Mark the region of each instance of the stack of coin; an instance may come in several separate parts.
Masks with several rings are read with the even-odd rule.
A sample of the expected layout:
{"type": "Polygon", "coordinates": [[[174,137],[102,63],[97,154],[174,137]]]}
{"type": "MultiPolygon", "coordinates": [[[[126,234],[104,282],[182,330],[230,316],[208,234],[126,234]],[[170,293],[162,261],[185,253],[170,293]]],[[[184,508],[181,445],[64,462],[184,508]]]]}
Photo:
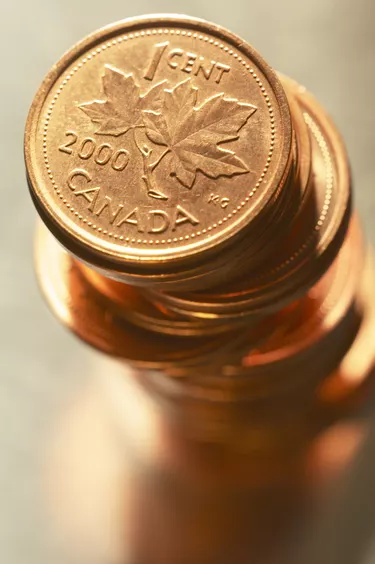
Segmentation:
{"type": "Polygon", "coordinates": [[[228,31],[203,21],[174,16],[143,18],[121,22],[93,34],[65,55],[50,72],[36,96],[28,118],[25,140],[27,176],[32,197],[48,230],[69,252],[62,250],[44,227],[39,230],[37,257],[38,278],[51,305],[59,317],[81,337],[99,349],[126,359],[137,367],[163,371],[163,383],[180,395],[182,385],[192,397],[252,400],[295,391],[308,398],[319,380],[331,372],[350,344],[359,322],[353,307],[361,262],[361,238],[357,220],[351,220],[350,181],[345,151],[335,127],[312,96],[291,80],[274,72],[251,47],[228,31]]]}

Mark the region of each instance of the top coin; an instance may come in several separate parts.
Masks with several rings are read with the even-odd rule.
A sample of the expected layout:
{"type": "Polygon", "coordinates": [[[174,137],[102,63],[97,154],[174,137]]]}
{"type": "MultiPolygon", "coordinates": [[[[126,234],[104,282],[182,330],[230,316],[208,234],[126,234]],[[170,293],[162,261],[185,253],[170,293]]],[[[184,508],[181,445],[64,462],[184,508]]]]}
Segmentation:
{"type": "Polygon", "coordinates": [[[36,96],[29,114],[25,138],[25,151],[28,180],[35,204],[48,227],[67,248],[81,258],[98,267],[121,273],[139,267],[166,269],[216,252],[247,228],[269,208],[285,178],[291,152],[291,120],[284,91],[276,75],[254,49],[226,30],[204,21],[183,17],[153,16],[123,21],[96,32],[68,52],[48,74],[36,96]]]}

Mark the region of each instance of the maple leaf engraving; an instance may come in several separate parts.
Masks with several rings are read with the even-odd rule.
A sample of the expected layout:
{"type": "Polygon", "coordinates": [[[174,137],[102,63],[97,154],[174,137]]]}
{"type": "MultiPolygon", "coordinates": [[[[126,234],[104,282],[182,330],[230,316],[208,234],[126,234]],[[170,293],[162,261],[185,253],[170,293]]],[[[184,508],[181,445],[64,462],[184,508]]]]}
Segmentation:
{"type": "Polygon", "coordinates": [[[121,71],[106,64],[105,69],[102,79],[103,90],[106,100],[95,100],[91,102],[80,104],[79,107],[93,122],[99,125],[95,133],[103,135],[119,136],[136,127],[142,123],[142,110],[146,109],[157,112],[160,111],[165,90],[166,81],[159,82],[144,94],[142,95],[139,86],[134,79],[132,74],[125,74],[121,71]]]}
{"type": "Polygon", "coordinates": [[[162,105],[159,110],[147,109],[142,110],[143,120],[148,138],[155,144],[166,147],[161,158],[170,153],[171,174],[176,177],[185,187],[189,188],[193,186],[198,170],[210,178],[217,178],[221,176],[229,177],[250,172],[249,168],[233,151],[223,148],[221,144],[238,139],[240,130],[257,108],[250,104],[241,102],[233,98],[226,98],[224,93],[217,94],[206,100],[197,107],[197,88],[193,87],[190,78],[169,90],[165,89],[162,105]]]}
{"type": "Polygon", "coordinates": [[[229,177],[249,172],[247,165],[232,151],[220,145],[238,139],[240,130],[257,108],[251,104],[240,102],[235,98],[226,98],[224,92],[213,96],[197,106],[198,89],[192,85],[190,78],[178,84],[171,89],[166,89],[167,81],[159,82],[143,94],[132,73],[126,74],[118,69],[109,65],[105,65],[102,80],[104,98],[80,104],[79,109],[83,111],[97,127],[96,134],[119,137],[131,130],[136,148],[142,157],[144,172],[143,177],[149,197],[165,200],[169,199],[155,184],[154,171],[168,154],[171,175],[176,177],[182,185],[188,188],[193,186],[198,171],[213,179],[223,175],[229,177]],[[164,148],[161,152],[155,149],[155,145],[164,148]],[[147,144],[148,140],[154,144],[150,148],[147,144]]]}

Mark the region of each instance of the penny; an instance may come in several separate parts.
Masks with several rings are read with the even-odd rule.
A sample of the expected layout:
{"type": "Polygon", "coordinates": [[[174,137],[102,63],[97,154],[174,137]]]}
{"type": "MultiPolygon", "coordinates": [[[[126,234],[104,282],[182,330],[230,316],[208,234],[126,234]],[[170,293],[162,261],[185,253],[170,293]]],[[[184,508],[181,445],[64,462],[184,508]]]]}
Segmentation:
{"type": "Polygon", "coordinates": [[[111,311],[137,326],[160,334],[186,336],[202,336],[213,335],[225,332],[235,332],[242,320],[235,324],[218,323],[206,316],[202,321],[192,319],[170,312],[164,307],[159,307],[157,303],[150,302],[141,294],[138,288],[109,278],[101,275],[91,268],[77,263],[87,280],[98,293],[97,299],[103,303],[111,311]]]}
{"type": "Polygon", "coordinates": [[[330,268],[317,284],[313,286],[302,300],[285,310],[281,311],[269,329],[267,338],[254,349],[254,343],[245,336],[238,351],[238,357],[234,363],[224,362],[220,369],[213,372],[206,371],[205,388],[200,385],[199,377],[182,367],[170,367],[167,372],[172,376],[189,377],[185,385],[189,385],[190,393],[195,395],[205,393],[208,397],[216,391],[230,402],[232,396],[255,401],[265,397],[268,401],[272,394],[290,396],[294,391],[301,399],[303,394],[311,396],[319,381],[331,372],[350,346],[357,329],[357,318],[353,306],[364,261],[363,238],[358,218],[354,216],[351,222],[346,240],[340,252],[330,268]],[[228,390],[227,395],[223,394],[223,388],[228,390]]]}
{"type": "Polygon", "coordinates": [[[36,244],[36,269],[39,282],[48,303],[61,322],[68,327],[80,338],[92,346],[106,353],[126,360],[135,367],[153,369],[164,369],[170,366],[189,366],[193,368],[198,364],[209,363],[209,359],[217,356],[218,349],[224,356],[233,344],[227,334],[202,337],[159,334],[136,326],[129,321],[128,316],[124,316],[121,309],[110,307],[100,299],[84,275],[77,261],[58,244],[56,240],[43,225],[39,223],[36,244]]]}
{"type": "Polygon", "coordinates": [[[291,123],[287,101],[279,79],[253,48],[222,28],[199,20],[174,16],[131,19],[100,30],[81,42],[63,57],[45,79],[30,110],[25,137],[27,174],[34,201],[44,221],[63,245],[79,257],[96,266],[120,274],[128,271],[163,272],[173,267],[186,269],[204,256],[214,255],[259,224],[276,201],[290,164],[291,144],[291,123]]]}
{"type": "Polygon", "coordinates": [[[301,399],[304,393],[307,398],[313,393],[319,383],[335,369],[350,347],[358,329],[359,316],[353,307],[364,258],[362,235],[357,216],[351,222],[348,236],[336,260],[324,276],[310,291],[304,300],[307,307],[299,320],[287,320],[283,332],[276,331],[274,338],[271,333],[268,341],[256,351],[252,351],[233,366],[228,366],[223,369],[223,374],[229,379],[251,375],[251,381],[243,382],[242,395],[246,394],[245,387],[252,398],[269,396],[273,394],[291,394],[294,389],[301,399]]]}

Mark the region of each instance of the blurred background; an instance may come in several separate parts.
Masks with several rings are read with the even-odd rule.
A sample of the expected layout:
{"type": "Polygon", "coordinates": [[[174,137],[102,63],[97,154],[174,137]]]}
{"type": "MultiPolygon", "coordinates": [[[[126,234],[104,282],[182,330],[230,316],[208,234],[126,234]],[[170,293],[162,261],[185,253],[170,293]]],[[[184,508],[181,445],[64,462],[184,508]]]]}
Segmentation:
{"type": "MultiPolygon", "coordinates": [[[[1,264],[0,277],[0,562],[10,564],[68,564],[48,534],[39,497],[42,453],[56,414],[86,381],[89,371],[87,367],[101,362],[100,356],[90,350],[65,331],[52,317],[41,299],[33,273],[33,234],[36,216],[28,193],[24,172],[22,145],[24,124],[34,93],[52,64],[73,44],[87,34],[113,21],[140,14],[162,12],[183,13],[204,18],[225,26],[252,44],[274,68],[296,79],[314,93],[334,119],[346,142],[353,173],[356,202],[370,240],[375,243],[375,6],[374,0],[210,0],[139,0],[132,2],[113,0],[16,0],[2,3],[0,116],[2,131],[0,138],[1,193],[0,250],[1,264]]],[[[369,543],[363,563],[375,562],[375,552],[369,543]]]]}

